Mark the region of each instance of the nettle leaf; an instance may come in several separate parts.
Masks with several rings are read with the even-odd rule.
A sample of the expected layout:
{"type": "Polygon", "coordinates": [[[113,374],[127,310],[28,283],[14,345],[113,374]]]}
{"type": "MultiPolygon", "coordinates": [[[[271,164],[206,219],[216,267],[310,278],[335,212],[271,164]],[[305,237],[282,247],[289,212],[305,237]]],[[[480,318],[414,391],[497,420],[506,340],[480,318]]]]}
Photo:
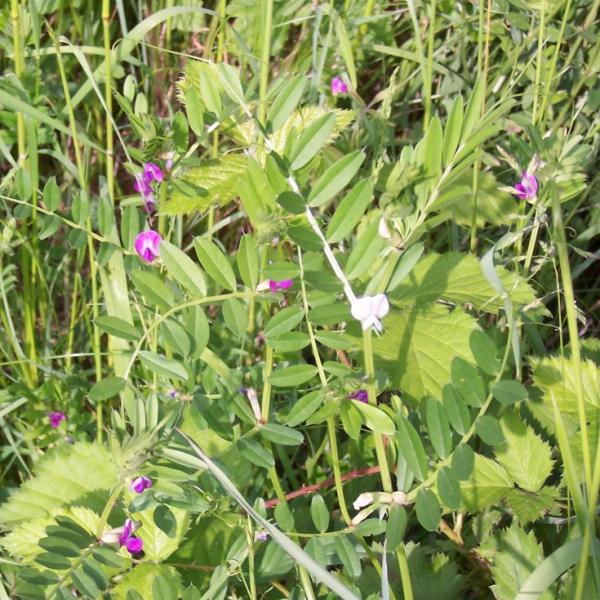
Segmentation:
{"type": "MultiPolygon", "coordinates": [[[[462,305],[472,305],[478,310],[497,314],[504,306],[502,298],[491,286],[481,270],[479,262],[475,256],[450,252],[443,254],[429,254],[419,261],[410,274],[389,297],[391,301],[402,306],[432,302],[442,299],[462,305]]],[[[498,273],[515,306],[527,305],[536,301],[532,288],[517,275],[508,271],[502,267],[497,267],[498,273]]]]}
{"type": "Polygon", "coordinates": [[[376,368],[384,370],[390,377],[392,386],[401,388],[406,395],[415,401],[429,395],[439,399],[442,398],[442,389],[451,379],[450,372],[452,361],[457,356],[471,362],[474,360],[469,345],[470,334],[479,327],[474,319],[459,309],[450,312],[441,306],[428,306],[404,312],[392,311],[384,320],[384,333],[373,341],[376,368]]]}
{"type": "Polygon", "coordinates": [[[489,507],[498,501],[514,488],[513,481],[507,473],[505,469],[496,462],[479,454],[475,454],[475,458],[473,470],[469,478],[461,482],[460,486],[464,506],[471,511],[476,511],[489,507]]]}
{"type": "Polygon", "coordinates": [[[531,427],[526,424],[516,413],[508,412],[501,417],[500,424],[505,442],[495,447],[495,455],[497,460],[505,469],[509,476],[513,478],[519,487],[527,491],[538,492],[551,473],[554,462],[551,458],[552,452],[551,447],[538,436],[531,427]]]}
{"type": "Polygon", "coordinates": [[[173,507],[165,507],[155,514],[158,507],[151,506],[143,511],[134,513],[134,518],[142,523],[136,534],[144,541],[144,552],[147,559],[158,563],[166,559],[179,548],[190,525],[190,514],[182,509],[173,507]]]}
{"type": "Polygon", "coordinates": [[[173,180],[173,187],[167,200],[160,205],[160,214],[174,216],[204,211],[211,205],[224,205],[238,197],[242,177],[247,170],[248,160],[245,156],[233,154],[227,154],[216,159],[212,159],[197,167],[191,167],[173,180]],[[176,186],[178,180],[192,185],[188,188],[181,186],[176,186]]]}
{"type": "Polygon", "coordinates": [[[0,525],[11,527],[30,519],[47,516],[55,509],[65,505],[75,503],[101,511],[110,491],[118,477],[118,469],[109,452],[102,446],[78,441],[76,444],[63,446],[37,462],[34,477],[26,482],[4,503],[0,507],[0,525]]]}
{"type": "Polygon", "coordinates": [[[550,486],[545,486],[535,493],[529,492],[515,488],[507,493],[506,502],[508,506],[515,515],[520,525],[524,525],[536,520],[548,512],[560,497],[561,493],[558,488],[550,486]]]}
{"type": "Polygon", "coordinates": [[[154,598],[153,591],[155,583],[158,579],[166,580],[166,583],[175,590],[175,598],[182,588],[181,579],[179,574],[174,568],[164,564],[159,564],[143,563],[136,566],[125,574],[112,591],[112,597],[116,600],[129,600],[128,592],[134,592],[140,595],[141,598],[154,598]]]}
{"type": "MultiPolygon", "coordinates": [[[[533,530],[527,533],[514,522],[509,529],[497,531],[481,549],[484,556],[488,555],[492,561],[491,570],[495,583],[491,588],[497,600],[513,600],[530,573],[537,567],[544,558],[544,553],[541,544],[537,542],[533,530]]],[[[549,600],[555,597],[549,589],[537,598],[541,600],[549,600]]]]}
{"type": "Polygon", "coordinates": [[[408,558],[408,567],[410,574],[412,587],[415,593],[415,600],[463,600],[465,595],[461,593],[462,579],[458,572],[456,561],[451,563],[447,555],[439,554],[432,555],[423,547],[410,542],[405,545],[408,558]]]}

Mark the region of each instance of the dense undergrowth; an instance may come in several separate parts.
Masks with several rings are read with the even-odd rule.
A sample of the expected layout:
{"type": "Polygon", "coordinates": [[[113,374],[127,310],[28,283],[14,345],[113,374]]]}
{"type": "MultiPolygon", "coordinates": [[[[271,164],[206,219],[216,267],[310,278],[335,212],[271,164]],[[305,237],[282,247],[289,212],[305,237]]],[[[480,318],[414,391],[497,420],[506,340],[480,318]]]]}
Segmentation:
{"type": "Polygon", "coordinates": [[[363,1],[249,0],[185,1],[7,0],[0,9],[0,326],[1,526],[0,598],[319,599],[588,599],[600,597],[600,542],[595,529],[600,485],[599,194],[600,27],[597,0],[363,1]]]}

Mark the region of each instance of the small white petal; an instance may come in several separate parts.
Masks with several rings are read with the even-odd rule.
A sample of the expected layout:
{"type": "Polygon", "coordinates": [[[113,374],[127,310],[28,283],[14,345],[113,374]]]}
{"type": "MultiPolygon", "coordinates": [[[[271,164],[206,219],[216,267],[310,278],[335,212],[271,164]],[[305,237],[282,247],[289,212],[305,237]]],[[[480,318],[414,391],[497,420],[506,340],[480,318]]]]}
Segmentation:
{"type": "Polygon", "coordinates": [[[383,318],[388,314],[389,310],[389,303],[387,298],[385,294],[379,294],[373,297],[373,314],[378,318],[383,318]]]}
{"type": "Polygon", "coordinates": [[[381,237],[385,239],[389,239],[391,238],[391,234],[387,225],[386,221],[384,217],[381,217],[378,227],[378,232],[381,237]]]}
{"type": "Polygon", "coordinates": [[[361,321],[371,316],[372,312],[372,297],[367,296],[358,299],[352,304],[351,313],[354,318],[361,321]]]}
{"type": "Polygon", "coordinates": [[[257,285],[256,290],[258,292],[270,290],[269,280],[264,280],[257,285]]]}
{"type": "Polygon", "coordinates": [[[361,493],[356,499],[353,504],[354,509],[359,510],[371,504],[374,499],[372,493],[367,492],[365,493],[361,493]]]}

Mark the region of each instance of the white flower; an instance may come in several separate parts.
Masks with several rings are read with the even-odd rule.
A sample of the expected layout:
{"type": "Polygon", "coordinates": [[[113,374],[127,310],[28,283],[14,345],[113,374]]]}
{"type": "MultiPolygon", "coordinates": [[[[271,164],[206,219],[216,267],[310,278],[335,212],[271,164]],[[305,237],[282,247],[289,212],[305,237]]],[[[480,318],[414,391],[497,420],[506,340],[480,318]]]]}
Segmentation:
{"type": "Polygon", "coordinates": [[[379,223],[378,228],[378,232],[381,237],[385,239],[391,239],[391,233],[389,229],[386,221],[384,217],[381,217],[379,223]]]}
{"type": "Polygon", "coordinates": [[[351,311],[352,316],[361,322],[363,331],[367,329],[372,326],[378,333],[382,331],[383,327],[380,320],[388,314],[389,310],[389,303],[385,294],[378,294],[374,296],[367,296],[358,299],[352,304],[351,311]]]}
{"type": "Polygon", "coordinates": [[[374,498],[373,494],[369,492],[361,493],[356,499],[353,504],[354,510],[359,510],[369,505],[373,502],[374,498]]]}

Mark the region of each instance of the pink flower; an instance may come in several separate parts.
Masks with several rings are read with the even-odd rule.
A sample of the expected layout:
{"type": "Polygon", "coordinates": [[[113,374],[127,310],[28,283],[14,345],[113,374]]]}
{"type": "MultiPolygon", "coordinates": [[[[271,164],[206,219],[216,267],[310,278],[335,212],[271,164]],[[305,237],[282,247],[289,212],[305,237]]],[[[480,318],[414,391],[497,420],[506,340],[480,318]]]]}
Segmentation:
{"type": "Polygon", "coordinates": [[[293,284],[293,279],[283,280],[279,281],[269,280],[269,287],[272,292],[282,291],[290,288],[293,284]]]}
{"type": "Polygon", "coordinates": [[[337,76],[331,80],[330,88],[331,86],[331,91],[334,96],[340,94],[344,94],[348,92],[348,88],[346,84],[341,77],[337,76]]]}
{"type": "Polygon", "coordinates": [[[135,250],[142,259],[147,262],[152,262],[155,258],[159,256],[159,246],[162,240],[161,235],[152,230],[147,230],[139,233],[135,240],[134,244],[135,250]]]}
{"type": "Polygon", "coordinates": [[[48,417],[51,427],[56,428],[60,426],[61,422],[66,420],[66,417],[64,413],[59,411],[53,411],[48,414],[48,417]]]}
{"type": "Polygon", "coordinates": [[[136,528],[134,522],[130,519],[126,519],[123,529],[118,541],[121,546],[125,546],[129,552],[133,554],[140,552],[143,548],[143,540],[132,535],[136,528]]]}
{"type": "Polygon", "coordinates": [[[135,190],[142,195],[145,209],[148,214],[154,213],[156,207],[156,203],[153,191],[152,184],[155,181],[159,183],[164,180],[164,175],[159,166],[151,162],[144,165],[143,173],[140,175],[136,175],[134,186],[135,190]]]}
{"type": "Polygon", "coordinates": [[[527,172],[524,172],[519,183],[514,186],[519,199],[524,200],[533,198],[536,196],[538,189],[538,183],[536,178],[534,175],[527,172]]]}
{"type": "Polygon", "coordinates": [[[363,403],[368,403],[368,391],[365,389],[360,389],[351,393],[346,396],[350,399],[353,399],[359,401],[363,403]]]}
{"type": "Polygon", "coordinates": [[[164,175],[162,171],[159,166],[154,163],[150,162],[144,165],[143,178],[149,183],[155,181],[159,183],[163,181],[164,175]]]}
{"type": "Polygon", "coordinates": [[[138,494],[143,493],[147,489],[151,488],[153,484],[150,478],[143,476],[138,476],[132,480],[130,486],[130,490],[134,491],[138,494]]]}

